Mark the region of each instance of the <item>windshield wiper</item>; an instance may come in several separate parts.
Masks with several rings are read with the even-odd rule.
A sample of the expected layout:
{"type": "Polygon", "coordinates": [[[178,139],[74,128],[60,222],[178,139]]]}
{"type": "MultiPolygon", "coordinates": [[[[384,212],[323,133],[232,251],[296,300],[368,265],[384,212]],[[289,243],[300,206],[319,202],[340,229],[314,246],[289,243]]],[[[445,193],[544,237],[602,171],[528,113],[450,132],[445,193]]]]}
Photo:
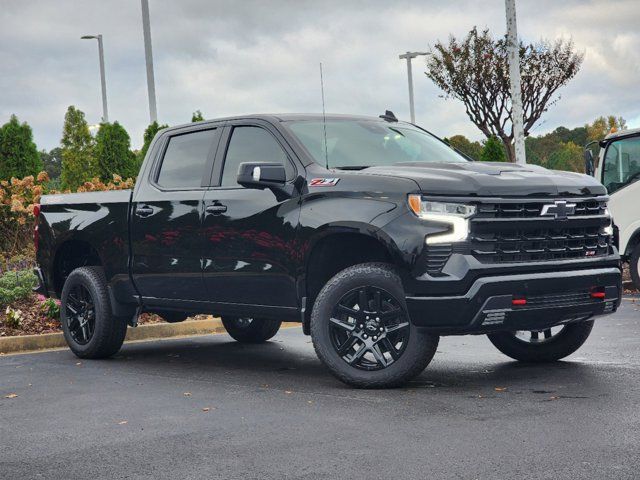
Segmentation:
{"type": "Polygon", "coordinates": [[[340,166],[332,167],[339,170],[360,170],[368,168],[370,168],[371,167],[367,165],[357,166],[345,165],[347,166],[340,166]]]}

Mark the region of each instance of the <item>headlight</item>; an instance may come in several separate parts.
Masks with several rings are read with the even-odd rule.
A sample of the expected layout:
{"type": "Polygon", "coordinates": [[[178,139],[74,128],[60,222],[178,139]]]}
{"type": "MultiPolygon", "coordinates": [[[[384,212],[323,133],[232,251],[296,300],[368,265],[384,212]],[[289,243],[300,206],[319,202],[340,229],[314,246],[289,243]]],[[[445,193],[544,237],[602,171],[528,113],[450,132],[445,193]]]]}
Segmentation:
{"type": "Polygon", "coordinates": [[[426,244],[437,244],[457,242],[467,240],[469,232],[469,219],[476,211],[476,207],[472,205],[444,202],[434,202],[423,199],[421,195],[413,194],[408,196],[408,203],[410,208],[416,215],[422,219],[440,223],[448,224],[450,228],[445,232],[428,235],[426,238],[426,244]]]}

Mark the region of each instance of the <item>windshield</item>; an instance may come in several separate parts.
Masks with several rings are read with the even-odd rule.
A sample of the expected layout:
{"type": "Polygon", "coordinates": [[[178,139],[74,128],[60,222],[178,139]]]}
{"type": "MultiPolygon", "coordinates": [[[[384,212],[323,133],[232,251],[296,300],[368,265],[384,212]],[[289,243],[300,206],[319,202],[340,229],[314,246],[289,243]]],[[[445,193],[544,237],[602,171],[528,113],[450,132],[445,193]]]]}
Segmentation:
{"type": "Polygon", "coordinates": [[[605,186],[610,194],[623,187],[640,179],[640,137],[632,137],[613,142],[608,146],[605,154],[602,175],[602,182],[605,186]]]}
{"type": "Polygon", "coordinates": [[[467,162],[464,157],[432,135],[411,125],[365,120],[333,120],[326,120],[326,146],[325,142],[325,126],[321,120],[298,120],[285,123],[306,148],[317,163],[324,166],[328,164],[329,168],[356,169],[374,166],[386,166],[403,162],[467,162]]]}

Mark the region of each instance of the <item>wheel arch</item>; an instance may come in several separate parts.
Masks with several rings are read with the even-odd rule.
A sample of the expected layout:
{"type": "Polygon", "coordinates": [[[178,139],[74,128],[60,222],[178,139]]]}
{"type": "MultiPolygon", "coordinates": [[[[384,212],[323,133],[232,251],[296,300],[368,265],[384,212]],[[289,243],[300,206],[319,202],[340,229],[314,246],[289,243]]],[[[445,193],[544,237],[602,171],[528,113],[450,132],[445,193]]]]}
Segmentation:
{"type": "Polygon", "coordinates": [[[629,239],[626,244],[626,247],[624,253],[625,257],[629,258],[636,247],[640,242],[640,227],[638,227],[632,235],[630,235],[629,239]]]}
{"type": "Polygon", "coordinates": [[[59,244],[55,251],[52,262],[52,267],[53,289],[56,295],[60,296],[65,281],[69,274],[76,268],[83,266],[104,266],[103,261],[94,245],[85,239],[79,238],[69,238],[59,244]]]}
{"type": "Polygon", "coordinates": [[[380,230],[363,223],[364,224],[334,225],[325,227],[314,237],[310,241],[304,261],[302,279],[300,287],[300,296],[306,298],[305,309],[303,319],[303,329],[308,332],[308,324],[315,299],[322,288],[330,278],[347,267],[361,263],[374,262],[380,262],[398,265],[399,253],[394,241],[380,230]]]}

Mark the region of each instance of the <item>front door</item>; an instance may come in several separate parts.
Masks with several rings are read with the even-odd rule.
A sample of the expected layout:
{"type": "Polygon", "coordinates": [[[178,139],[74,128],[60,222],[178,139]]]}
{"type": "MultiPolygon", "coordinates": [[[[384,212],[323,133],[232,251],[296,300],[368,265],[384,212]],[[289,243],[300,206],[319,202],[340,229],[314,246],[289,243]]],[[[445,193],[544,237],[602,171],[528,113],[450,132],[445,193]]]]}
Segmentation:
{"type": "Polygon", "coordinates": [[[247,189],[237,183],[238,166],[244,162],[278,162],[284,164],[288,173],[287,178],[293,180],[296,170],[281,140],[276,133],[264,125],[238,124],[229,126],[221,142],[220,151],[225,153],[218,156],[212,179],[212,188],[205,194],[204,209],[204,279],[208,300],[215,302],[278,306],[283,307],[298,307],[295,285],[295,267],[300,250],[296,244],[296,231],[300,208],[297,198],[277,199],[274,193],[267,189],[263,190],[247,189]]]}
{"type": "Polygon", "coordinates": [[[160,300],[203,300],[204,288],[202,277],[202,250],[203,242],[202,225],[203,199],[211,172],[211,167],[219,139],[220,128],[209,128],[175,134],[166,138],[148,178],[136,192],[132,208],[131,226],[132,268],[134,281],[141,295],[151,304],[160,300]]]}

